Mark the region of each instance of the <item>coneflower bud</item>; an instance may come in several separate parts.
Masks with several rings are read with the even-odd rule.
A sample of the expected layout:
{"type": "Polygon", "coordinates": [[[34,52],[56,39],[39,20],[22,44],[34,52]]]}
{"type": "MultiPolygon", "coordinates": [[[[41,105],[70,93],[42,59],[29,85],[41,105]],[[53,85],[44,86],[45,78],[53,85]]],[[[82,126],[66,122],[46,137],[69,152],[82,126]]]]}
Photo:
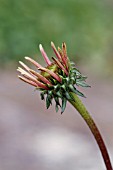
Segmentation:
{"type": "Polygon", "coordinates": [[[38,62],[29,57],[25,57],[25,59],[29,61],[37,68],[38,72],[35,71],[31,69],[26,65],[23,62],[19,61],[19,62],[23,68],[23,69],[19,67],[17,70],[21,73],[22,76],[18,76],[21,80],[31,85],[36,87],[36,89],[40,90],[40,95],[42,100],[44,100],[46,96],[46,106],[48,109],[52,102],[53,98],[56,104],[56,111],[58,111],[58,108],[61,107],[61,113],[63,113],[65,109],[67,101],[68,100],[74,100],[73,95],[72,97],[71,92],[73,92],[80,96],[85,97],[83,93],[82,93],[75,88],[78,86],[87,87],[91,87],[85,83],[86,77],[82,76],[81,74],[76,68],[74,63],[69,61],[67,54],[66,44],[62,42],[62,48],[61,50],[58,46],[58,51],[56,48],[53,42],[51,42],[51,46],[55,54],[56,58],[52,57],[53,62],[50,61],[48,57],[41,44],[40,43],[39,48],[44,59],[47,65],[45,68],[41,66],[38,62]],[[61,99],[61,103],[60,105],[59,99],[61,99]]]}

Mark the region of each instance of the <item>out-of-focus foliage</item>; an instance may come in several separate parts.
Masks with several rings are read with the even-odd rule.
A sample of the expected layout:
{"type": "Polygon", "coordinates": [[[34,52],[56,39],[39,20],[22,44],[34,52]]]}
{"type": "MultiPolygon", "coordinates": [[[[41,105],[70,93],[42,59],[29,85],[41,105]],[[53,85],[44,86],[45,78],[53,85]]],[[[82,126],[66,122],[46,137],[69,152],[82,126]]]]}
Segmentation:
{"type": "Polygon", "coordinates": [[[113,46],[113,0],[0,0],[0,62],[7,62],[10,60],[15,60],[19,59],[25,55],[34,55],[38,53],[37,47],[39,43],[45,44],[44,45],[49,54],[52,54],[50,50],[50,44],[51,40],[55,42],[56,45],[60,45],[64,40],[68,46],[68,52],[72,58],[76,56],[78,60],[84,58],[84,61],[95,61],[105,62],[108,58],[112,60],[113,46]]]}

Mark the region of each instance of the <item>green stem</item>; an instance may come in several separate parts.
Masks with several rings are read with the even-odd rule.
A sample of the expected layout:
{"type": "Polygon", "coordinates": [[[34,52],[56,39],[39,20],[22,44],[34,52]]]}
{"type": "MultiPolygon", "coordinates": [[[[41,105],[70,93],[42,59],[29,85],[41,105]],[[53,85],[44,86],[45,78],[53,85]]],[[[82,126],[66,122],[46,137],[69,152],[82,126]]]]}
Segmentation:
{"type": "Polygon", "coordinates": [[[94,136],[99,147],[105,163],[106,167],[107,170],[113,170],[112,167],[108,153],[107,149],[100,133],[95,123],[90,115],[86,109],[82,102],[76,94],[72,93],[71,94],[73,97],[75,101],[69,100],[69,102],[73,105],[83,118],[89,127],[94,136]]]}

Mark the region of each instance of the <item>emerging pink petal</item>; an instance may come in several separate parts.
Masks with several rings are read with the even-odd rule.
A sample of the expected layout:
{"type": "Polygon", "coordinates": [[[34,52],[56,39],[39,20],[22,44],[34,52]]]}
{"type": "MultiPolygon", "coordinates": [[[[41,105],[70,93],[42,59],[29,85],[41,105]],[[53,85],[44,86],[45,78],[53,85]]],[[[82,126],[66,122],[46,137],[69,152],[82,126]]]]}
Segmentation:
{"type": "Polygon", "coordinates": [[[27,83],[35,87],[38,87],[36,83],[27,79],[27,78],[20,76],[18,76],[18,78],[27,83]]]}
{"type": "Polygon", "coordinates": [[[67,58],[67,52],[66,45],[63,41],[62,48],[62,49],[64,56],[64,58],[68,59],[67,58]]]}
{"type": "Polygon", "coordinates": [[[34,60],[29,57],[25,57],[25,59],[29,61],[37,67],[37,68],[42,67],[41,65],[34,60]]]}
{"type": "Polygon", "coordinates": [[[18,67],[17,71],[18,71],[23,75],[25,75],[32,79],[35,79],[32,75],[20,67],[18,67]]]}
{"type": "Polygon", "coordinates": [[[47,84],[53,85],[51,83],[51,82],[40,74],[36,72],[35,71],[30,69],[29,71],[37,77],[42,81],[47,84]]]}
{"type": "Polygon", "coordinates": [[[48,89],[48,87],[39,81],[34,77],[30,74],[24,70],[22,68],[18,67],[17,71],[19,71],[24,77],[30,81],[31,81],[37,84],[38,87],[39,85],[39,87],[44,89],[48,89]]]}
{"type": "Polygon", "coordinates": [[[59,67],[64,71],[67,76],[68,74],[68,73],[66,69],[64,67],[59,61],[60,60],[55,59],[57,58],[52,57],[52,58],[59,67]]]}
{"type": "Polygon", "coordinates": [[[62,80],[57,74],[50,70],[46,68],[42,67],[41,67],[38,69],[44,71],[48,73],[58,81],[59,81],[61,84],[62,80]]]}
{"type": "Polygon", "coordinates": [[[51,62],[48,57],[41,44],[40,43],[39,48],[40,49],[42,56],[43,56],[45,60],[48,65],[51,65],[51,62]]]}
{"type": "Polygon", "coordinates": [[[25,70],[29,72],[30,68],[21,61],[18,62],[22,65],[25,70]]]}
{"type": "Polygon", "coordinates": [[[37,80],[37,85],[41,88],[47,90],[49,90],[49,88],[44,84],[37,80]]]}
{"type": "MultiPolygon", "coordinates": [[[[64,54],[64,51],[61,50],[59,46],[58,49],[58,50],[61,56],[62,63],[66,68],[67,72],[68,70],[68,63],[67,65],[68,60],[64,54]]],[[[63,48],[63,50],[64,50],[64,49],[63,48]]],[[[65,52],[66,52],[66,51],[65,50],[65,52]]]]}
{"type": "Polygon", "coordinates": [[[51,42],[51,47],[52,47],[55,54],[60,61],[61,57],[55,46],[53,42],[51,42]]]}

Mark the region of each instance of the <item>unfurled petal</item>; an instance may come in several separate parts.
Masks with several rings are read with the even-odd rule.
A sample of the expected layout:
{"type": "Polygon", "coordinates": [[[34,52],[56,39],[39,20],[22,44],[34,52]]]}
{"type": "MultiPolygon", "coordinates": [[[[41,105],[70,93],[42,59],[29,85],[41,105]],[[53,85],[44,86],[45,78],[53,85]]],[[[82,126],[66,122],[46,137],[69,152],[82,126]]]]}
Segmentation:
{"type": "Polygon", "coordinates": [[[44,84],[37,80],[37,82],[36,82],[39,87],[46,90],[49,90],[49,88],[44,84]]]}
{"type": "Polygon", "coordinates": [[[63,41],[62,46],[62,51],[65,59],[66,58],[67,60],[67,50],[66,45],[63,41]]]}
{"type": "MultiPolygon", "coordinates": [[[[64,52],[60,49],[60,47],[58,47],[58,50],[61,56],[61,60],[62,60],[63,65],[65,66],[67,71],[68,71],[68,63],[67,62],[68,62],[68,60],[67,57],[65,57],[64,52]]],[[[64,51],[66,52],[63,48],[64,51]]],[[[62,45],[63,46],[63,45],[62,45]]],[[[63,47],[64,48],[64,47],[63,47]]]]}
{"type": "Polygon", "coordinates": [[[52,85],[50,81],[40,74],[36,72],[35,71],[30,69],[29,71],[37,77],[42,81],[47,84],[48,84],[52,85]]]}
{"type": "Polygon", "coordinates": [[[18,71],[23,75],[25,75],[31,78],[34,78],[32,75],[20,67],[18,67],[17,71],[18,71]]]}
{"type": "Polygon", "coordinates": [[[59,61],[60,60],[55,59],[57,58],[52,57],[52,58],[59,67],[64,71],[67,76],[68,74],[68,73],[66,69],[64,67],[59,61]]]}
{"type": "Polygon", "coordinates": [[[18,78],[27,83],[35,87],[38,87],[36,83],[27,79],[27,78],[20,76],[18,76],[18,78]]]}
{"type": "Polygon", "coordinates": [[[62,59],[63,56],[63,53],[60,47],[58,47],[58,51],[62,59]]]}
{"type": "Polygon", "coordinates": [[[18,62],[22,65],[20,66],[23,66],[24,69],[29,72],[30,68],[21,61],[18,62]]]}
{"type": "Polygon", "coordinates": [[[24,70],[22,68],[18,67],[17,71],[19,71],[24,77],[30,81],[31,81],[37,84],[38,87],[39,85],[39,87],[44,89],[48,89],[48,87],[39,81],[34,77],[30,74],[24,70]]]}
{"type": "Polygon", "coordinates": [[[29,61],[37,67],[37,68],[42,67],[41,65],[34,60],[29,57],[26,56],[25,59],[29,61]]]}
{"type": "Polygon", "coordinates": [[[52,64],[48,57],[41,44],[40,43],[39,48],[40,50],[42,55],[44,58],[47,64],[50,65],[52,64]]]}
{"type": "Polygon", "coordinates": [[[51,42],[51,47],[52,47],[54,52],[58,59],[59,61],[61,58],[61,57],[55,46],[53,42],[51,42]]]}

